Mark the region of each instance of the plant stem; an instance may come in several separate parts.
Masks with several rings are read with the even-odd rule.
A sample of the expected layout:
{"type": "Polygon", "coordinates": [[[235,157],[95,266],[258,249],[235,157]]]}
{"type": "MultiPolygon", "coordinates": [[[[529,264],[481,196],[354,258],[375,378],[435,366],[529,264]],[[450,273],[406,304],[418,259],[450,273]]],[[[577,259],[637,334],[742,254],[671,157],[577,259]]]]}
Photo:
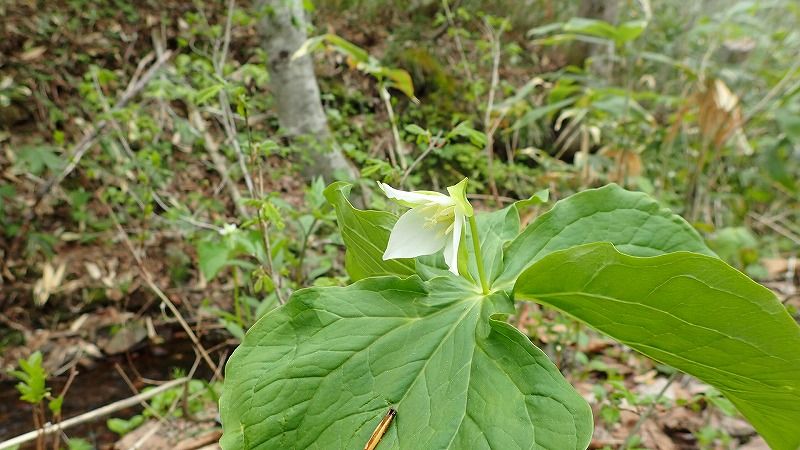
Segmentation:
{"type": "Polygon", "coordinates": [[[234,294],[234,306],[235,316],[239,326],[244,330],[246,329],[243,318],[241,310],[239,290],[239,274],[238,267],[233,267],[234,294]]]}
{"type": "Polygon", "coordinates": [[[468,218],[471,231],[472,240],[474,251],[482,292],[484,295],[489,293],[489,288],[485,272],[478,234],[478,228],[474,215],[468,218]]]}
{"type": "Polygon", "coordinates": [[[314,232],[316,226],[319,220],[315,217],[309,227],[308,232],[304,235],[299,255],[297,264],[295,268],[295,281],[300,285],[302,285],[304,276],[303,268],[305,256],[307,249],[310,237],[314,232]]]}

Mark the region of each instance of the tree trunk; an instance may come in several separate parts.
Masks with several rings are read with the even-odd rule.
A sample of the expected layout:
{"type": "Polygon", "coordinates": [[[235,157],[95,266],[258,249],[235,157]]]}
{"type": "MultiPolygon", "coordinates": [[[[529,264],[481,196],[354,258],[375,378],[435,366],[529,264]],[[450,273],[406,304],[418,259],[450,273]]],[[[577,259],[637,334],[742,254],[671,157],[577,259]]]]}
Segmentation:
{"type": "MultiPolygon", "coordinates": [[[[616,23],[619,9],[619,0],[582,0],[577,13],[577,17],[602,20],[613,25],[616,23]]],[[[567,55],[567,61],[569,65],[583,66],[588,58],[597,56],[608,50],[605,45],[592,44],[584,42],[576,42],[571,45],[567,55]]],[[[606,74],[602,66],[595,70],[601,74],[606,74]]],[[[608,65],[604,63],[600,65],[608,65]]]]}
{"type": "Polygon", "coordinates": [[[345,157],[335,141],[328,127],[326,116],[323,108],[311,58],[307,55],[293,60],[292,55],[307,39],[305,14],[301,0],[259,0],[257,7],[262,16],[260,22],[260,32],[268,59],[268,67],[273,94],[276,101],[279,124],[285,134],[300,151],[299,155],[302,160],[302,173],[308,180],[320,175],[329,182],[335,179],[355,179],[357,175],[355,169],[345,157]]]}

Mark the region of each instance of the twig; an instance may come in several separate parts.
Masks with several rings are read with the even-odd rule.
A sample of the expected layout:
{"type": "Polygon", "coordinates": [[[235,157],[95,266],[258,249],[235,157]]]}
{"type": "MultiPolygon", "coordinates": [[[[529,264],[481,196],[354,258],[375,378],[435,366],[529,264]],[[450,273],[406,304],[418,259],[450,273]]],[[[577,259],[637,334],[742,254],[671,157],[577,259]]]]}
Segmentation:
{"type": "MultiPolygon", "coordinates": [[[[460,58],[469,84],[472,88],[474,97],[473,99],[476,103],[476,111],[479,111],[479,106],[477,96],[475,93],[476,85],[472,72],[469,65],[463,45],[457,30],[453,35],[460,58]]],[[[455,27],[455,21],[448,0],[442,0],[443,7],[445,11],[445,16],[450,27],[455,27]]]]}
{"type": "Polygon", "coordinates": [[[214,372],[218,368],[206,351],[193,331],[174,304],[154,282],[151,274],[145,267],[141,258],[136,251],[127,234],[121,226],[112,208],[103,201],[109,213],[124,241],[134,258],[140,271],[148,286],[161,300],[170,310],[177,320],[205,361],[214,372]]]}
{"type": "Polygon", "coordinates": [[[406,180],[416,166],[432,151],[437,148],[440,148],[444,143],[441,139],[441,131],[435,137],[431,138],[428,146],[424,152],[418,157],[414,160],[410,166],[406,169],[400,181],[400,186],[403,186],[406,180]]]}
{"type": "Polygon", "coordinates": [[[394,144],[394,149],[390,144],[390,157],[392,160],[392,164],[396,166],[398,161],[400,166],[403,170],[406,170],[407,165],[403,156],[403,152],[402,141],[400,137],[396,119],[391,103],[391,98],[389,93],[385,86],[380,86],[379,90],[381,99],[382,99],[386,108],[391,127],[394,144]]]}
{"type": "Polygon", "coordinates": [[[75,366],[73,365],[70,371],[67,381],[60,392],[59,397],[64,397],[69,390],[75,378],[79,373],[75,366]]]}
{"type": "Polygon", "coordinates": [[[313,234],[318,223],[318,218],[314,217],[310,225],[307,233],[304,233],[301,247],[295,272],[295,279],[297,283],[302,285],[304,274],[303,267],[306,253],[311,235],[313,234]]]}
{"type": "MultiPolygon", "coordinates": [[[[71,386],[74,380],[78,373],[75,365],[73,365],[70,372],[69,376],[58,397],[62,399],[62,405],[63,403],[63,399],[71,386]]],[[[60,407],[58,410],[53,411],[53,421],[57,424],[62,421],[62,412],[60,407]]],[[[53,449],[58,450],[61,442],[61,436],[56,436],[53,441],[53,449]]],[[[64,439],[64,442],[67,442],[67,439],[64,439]]],[[[52,398],[48,393],[48,397],[52,398]]]]}
{"type": "Polygon", "coordinates": [[[781,225],[771,221],[764,219],[758,215],[752,212],[748,212],[748,216],[754,219],[760,223],[764,225],[787,238],[793,242],[797,245],[800,245],[800,237],[796,236],[789,230],[781,225]]]}
{"type": "Polygon", "coordinates": [[[501,54],[500,43],[500,38],[503,32],[502,28],[496,34],[487,20],[485,25],[492,40],[493,61],[490,88],[488,94],[487,106],[484,116],[484,127],[487,139],[485,151],[487,156],[487,166],[489,186],[496,203],[499,203],[499,192],[496,183],[493,170],[494,150],[493,152],[494,139],[493,139],[495,127],[491,127],[491,113],[494,107],[495,94],[499,80],[499,66],[501,54]]]}
{"type": "Polygon", "coordinates": [[[262,242],[264,246],[267,260],[269,273],[275,287],[275,291],[279,302],[282,306],[286,301],[281,291],[282,285],[281,278],[274,270],[273,261],[271,251],[271,246],[269,240],[268,225],[262,217],[260,213],[257,213],[258,221],[262,236],[262,242]]]}
{"type": "Polygon", "coordinates": [[[41,435],[47,435],[106,416],[120,410],[135,406],[141,402],[154,397],[170,389],[183,384],[190,380],[189,376],[171,381],[146,392],[141,393],[132,397],[118,401],[69,419],[65,420],[58,424],[47,424],[41,428],[18,436],[4,442],[0,442],[0,450],[7,450],[36,439],[41,435]]]}
{"type": "Polygon", "coordinates": [[[146,442],[158,432],[159,432],[163,424],[164,423],[159,421],[154,423],[154,425],[135,442],[128,448],[125,450],[137,450],[141,448],[146,442]]]}
{"type": "MultiPolygon", "coordinates": [[[[224,88],[219,90],[218,97],[222,111],[222,116],[221,121],[227,137],[236,154],[245,182],[247,188],[251,198],[255,196],[254,184],[251,177],[240,145],[237,138],[236,126],[227,93],[224,88]]],[[[214,65],[217,76],[222,80],[224,76],[224,66],[231,37],[232,17],[235,5],[235,0],[230,0],[228,4],[228,11],[222,45],[222,49],[214,65]]]]}
{"type": "Polygon", "coordinates": [[[205,125],[198,111],[194,111],[191,115],[191,121],[196,130],[204,136],[205,147],[209,154],[216,170],[220,175],[224,184],[228,190],[238,214],[242,217],[248,217],[249,215],[245,207],[240,193],[237,186],[230,177],[227,167],[225,159],[219,152],[218,145],[209,132],[206,130],[205,125]]]}
{"type": "Polygon", "coordinates": [[[791,78],[800,68],[800,59],[797,59],[790,69],[786,73],[778,83],[763,97],[761,99],[751,110],[747,112],[739,125],[741,127],[750,120],[768,104],[791,79],[791,78]]]}
{"type": "MultiPolygon", "coordinates": [[[[135,386],[132,381],[127,375],[120,365],[119,363],[115,363],[114,367],[123,380],[134,395],[140,394],[140,392],[135,386]]],[[[148,404],[143,399],[138,403],[146,410],[153,414],[155,418],[161,420],[162,416],[148,404]]]]}
{"type": "Polygon", "coordinates": [[[226,93],[223,88],[219,93],[219,100],[223,108],[223,112],[222,123],[227,137],[237,155],[238,162],[244,178],[247,189],[250,194],[251,198],[255,196],[254,184],[250,175],[243,152],[237,138],[237,134],[232,112],[230,108],[230,104],[226,93]]]}
{"type": "MultiPolygon", "coordinates": [[[[75,169],[83,156],[110,121],[106,119],[99,122],[75,145],[70,153],[72,155],[68,164],[58,175],[52,178],[38,190],[36,201],[29,211],[31,215],[34,209],[38,206],[54,186],[58,184],[75,169]]],[[[171,56],[172,52],[168,50],[162,54],[141,78],[126,89],[118,101],[111,110],[111,114],[121,109],[139,92],[143,89],[156,74],[161,67],[171,56]]]]}
{"type": "Polygon", "coordinates": [[[221,52],[217,61],[218,65],[217,70],[218,73],[221,73],[224,66],[224,63],[227,58],[227,54],[231,37],[232,22],[232,18],[235,7],[235,0],[230,0],[228,3],[228,9],[227,13],[225,31],[223,39],[223,43],[221,52]]]}
{"type": "MultiPolygon", "coordinates": [[[[22,239],[26,237],[37,208],[55,186],[61,183],[77,166],[84,155],[105,128],[111,122],[108,118],[100,121],[87,133],[81,139],[71,150],[68,164],[59,174],[51,178],[37,190],[36,198],[32,206],[30,206],[17,235],[9,250],[8,255],[16,254],[22,239]]],[[[162,54],[144,74],[139,80],[132,79],[120,98],[111,110],[111,114],[121,109],[136,95],[143,89],[156,74],[163,64],[171,58],[172,52],[168,50],[162,54]]]]}
{"type": "Polygon", "coordinates": [[[647,420],[654,410],[657,403],[671,385],[677,378],[680,372],[676,371],[672,373],[663,387],[657,394],[631,430],[620,448],[622,450],[628,449],[633,439],[637,434],[644,422],[647,420]]]}
{"type": "MultiPolygon", "coordinates": [[[[112,108],[109,104],[102,90],[96,74],[94,74],[93,79],[96,92],[105,112],[109,116],[108,122],[116,132],[118,141],[132,164],[144,172],[150,177],[150,174],[144,169],[139,161],[136,157],[119,123],[112,115],[112,108]]],[[[155,187],[151,191],[152,198],[162,209],[166,211],[170,209],[155,190],[155,187]]],[[[134,198],[143,210],[145,206],[139,198],[134,198]]]]}

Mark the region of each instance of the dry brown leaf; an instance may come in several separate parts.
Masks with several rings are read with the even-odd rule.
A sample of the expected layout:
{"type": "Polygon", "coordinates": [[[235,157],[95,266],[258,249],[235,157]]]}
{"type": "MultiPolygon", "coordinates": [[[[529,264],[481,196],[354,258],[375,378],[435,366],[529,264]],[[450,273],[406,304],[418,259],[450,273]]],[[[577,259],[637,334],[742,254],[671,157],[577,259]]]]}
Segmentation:
{"type": "Polygon", "coordinates": [[[758,436],[751,440],[747,443],[739,447],[738,450],[770,450],[770,448],[764,440],[759,436],[758,436]]]}
{"type": "Polygon", "coordinates": [[[119,450],[142,449],[146,448],[150,450],[170,450],[172,446],[168,438],[164,437],[161,429],[162,425],[159,421],[151,420],[139,427],[128,433],[114,445],[114,450],[119,450]]]}
{"type": "Polygon", "coordinates": [[[93,280],[97,280],[101,279],[102,275],[103,275],[101,270],[98,265],[92,262],[87,261],[84,264],[88,274],[93,280]]]}
{"type": "Polygon", "coordinates": [[[768,279],[773,280],[785,277],[789,269],[789,258],[764,258],[760,261],[767,271],[768,275],[768,279]]]}
{"type": "Polygon", "coordinates": [[[204,434],[181,441],[174,448],[174,450],[196,450],[202,448],[207,448],[214,445],[220,438],[222,434],[221,430],[213,430],[204,434]]]}
{"type": "Polygon", "coordinates": [[[642,425],[641,430],[642,446],[649,449],[656,450],[676,450],[679,448],[663,430],[660,426],[651,420],[648,420],[642,425]]]}
{"type": "Polygon", "coordinates": [[[755,430],[751,424],[743,419],[738,417],[723,416],[720,420],[720,428],[724,429],[731,436],[738,438],[744,438],[752,436],[756,434],[755,430]]]}
{"type": "Polygon", "coordinates": [[[56,292],[62,284],[64,278],[66,266],[65,262],[61,262],[56,269],[48,262],[42,266],[42,276],[35,284],[33,289],[34,303],[39,307],[43,306],[52,294],[56,292]]]}
{"type": "Polygon", "coordinates": [[[29,62],[37,59],[40,57],[46,52],[47,48],[44,46],[36,46],[38,47],[33,47],[22,53],[19,57],[20,61],[29,62]]]}

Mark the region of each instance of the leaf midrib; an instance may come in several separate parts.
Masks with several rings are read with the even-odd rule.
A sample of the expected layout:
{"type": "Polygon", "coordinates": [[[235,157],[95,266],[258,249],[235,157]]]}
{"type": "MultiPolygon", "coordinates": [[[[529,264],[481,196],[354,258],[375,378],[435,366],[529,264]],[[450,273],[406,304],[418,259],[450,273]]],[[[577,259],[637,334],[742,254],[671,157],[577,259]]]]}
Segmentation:
{"type": "MultiPolygon", "coordinates": [[[[339,365],[336,370],[340,369],[345,364],[355,356],[365,351],[371,346],[407,324],[415,321],[428,319],[445,313],[456,305],[481,299],[478,297],[471,297],[455,302],[431,314],[421,317],[408,317],[406,321],[399,326],[380,336],[363,348],[355,352],[339,365]]],[[[450,329],[442,338],[438,344],[431,352],[418,372],[412,381],[403,397],[395,403],[398,410],[400,405],[424,372],[433,356],[440,350],[447,339],[458,327],[463,321],[466,316],[476,307],[473,305],[465,310],[454,323],[450,329]]],[[[336,423],[332,422],[317,433],[317,436],[322,436],[326,430],[336,423]]],[[[286,431],[294,431],[301,428],[307,416],[306,415],[295,430],[288,430],[286,431]]],[[[317,394],[318,389],[312,397],[307,400],[309,402],[313,401],[317,394]]],[[[309,445],[317,443],[315,439],[309,445]]],[[[474,304],[479,305],[479,300],[474,304]]],[[[331,372],[325,376],[330,376],[331,372]]]]}
{"type": "MultiPolygon", "coordinates": [[[[463,314],[454,322],[454,326],[444,335],[436,347],[425,361],[423,365],[407,388],[405,393],[401,399],[396,402],[398,411],[402,403],[408,394],[420,379],[420,375],[425,372],[428,365],[435,354],[440,351],[445,342],[462,323],[464,320],[473,309],[481,304],[480,297],[471,297],[455,303],[453,305],[470,301],[474,301],[474,304],[465,310],[463,314]]],[[[473,345],[472,355],[469,360],[468,365],[471,367],[472,362],[476,345],[473,345]]],[[[471,376],[471,371],[468,371],[467,387],[471,376]]],[[[400,436],[398,433],[397,446],[400,447],[400,436]]],[[[453,438],[459,429],[456,428],[453,438]]],[[[474,340],[474,331],[473,333],[473,342],[474,340]]]]}
{"type": "MultiPolygon", "coordinates": [[[[567,292],[553,293],[531,296],[530,299],[535,301],[550,298],[554,298],[572,296],[585,297],[604,300],[642,307],[671,317],[689,326],[704,329],[720,336],[741,342],[757,350],[765,356],[773,357],[761,349],[742,339],[727,335],[717,330],[690,322],[666,311],[639,302],[623,300],[613,297],[584,292],[574,291],[567,292]]],[[[711,366],[693,359],[683,357],[672,352],[639,342],[636,342],[628,339],[624,340],[619,337],[614,337],[630,347],[639,346],[650,348],[671,356],[679,360],[683,360],[696,365],[709,369],[713,372],[717,372],[726,374],[762,385],[769,388],[783,387],[770,384],[762,380],[758,380],[751,377],[733,372],[717,367],[711,366]]],[[[526,294],[519,297],[528,297],[526,294]]],[[[549,302],[543,301],[541,302],[546,304],[549,302]]],[[[782,359],[780,360],[789,363],[791,363],[782,359]]],[[[598,310],[597,314],[601,314],[598,310]]]]}

